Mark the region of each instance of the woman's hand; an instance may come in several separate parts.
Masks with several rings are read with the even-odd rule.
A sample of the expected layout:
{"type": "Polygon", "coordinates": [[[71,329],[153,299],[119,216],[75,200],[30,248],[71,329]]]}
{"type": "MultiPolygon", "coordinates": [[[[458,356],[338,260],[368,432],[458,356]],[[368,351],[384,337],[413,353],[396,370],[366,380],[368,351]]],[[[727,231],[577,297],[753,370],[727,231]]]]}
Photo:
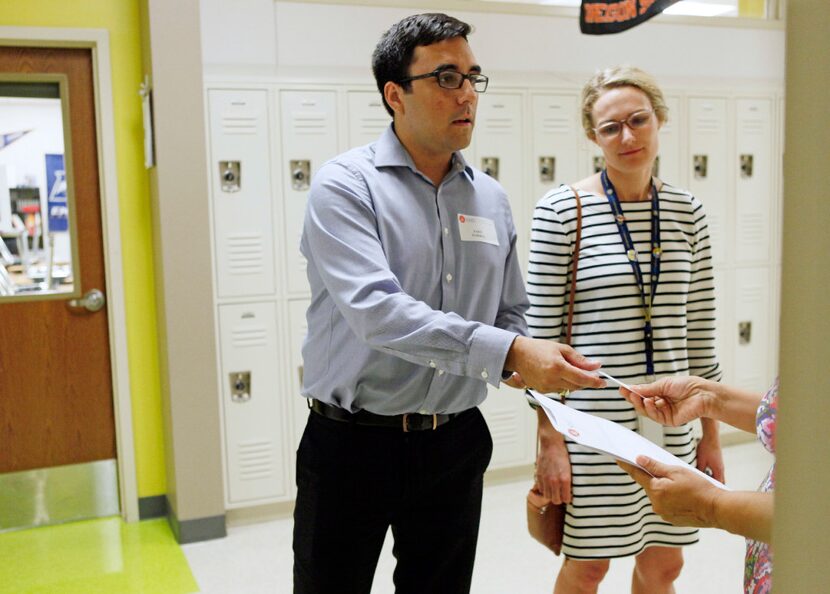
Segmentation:
{"type": "Polygon", "coordinates": [[[639,456],[636,461],[643,469],[618,461],[618,465],[629,474],[646,491],[655,512],[664,520],[678,526],[707,527],[716,526],[716,502],[721,490],[690,470],[677,466],[669,466],[644,456],[639,456]]]}
{"type": "Polygon", "coordinates": [[[568,453],[564,437],[553,428],[543,410],[537,410],[539,449],[536,462],[535,482],[538,489],[546,499],[555,504],[570,503],[572,499],[571,494],[571,467],[568,453]]]}
{"type": "Polygon", "coordinates": [[[713,423],[714,427],[713,431],[707,431],[705,427],[703,436],[698,444],[697,449],[696,467],[703,472],[708,474],[720,482],[725,483],[725,470],[721,448],[718,433],[712,433],[717,431],[717,425],[713,423]]]}
{"type": "Polygon", "coordinates": [[[693,376],[671,376],[662,378],[653,383],[632,386],[632,390],[620,387],[620,394],[634,406],[637,413],[652,419],[664,425],[678,426],[695,419],[709,416],[709,410],[715,397],[707,380],[693,376]]]}

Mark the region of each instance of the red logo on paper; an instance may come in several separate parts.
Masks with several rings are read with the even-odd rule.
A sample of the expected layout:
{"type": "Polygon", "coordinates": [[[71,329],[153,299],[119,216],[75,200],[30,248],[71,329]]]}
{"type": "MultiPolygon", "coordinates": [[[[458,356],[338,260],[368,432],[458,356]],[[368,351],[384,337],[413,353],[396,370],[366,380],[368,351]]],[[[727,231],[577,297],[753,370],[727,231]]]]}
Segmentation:
{"type": "Polygon", "coordinates": [[[458,218],[459,222],[464,223],[465,223],[465,219],[464,215],[459,215],[458,218]]]}
{"type": "Polygon", "coordinates": [[[578,431],[576,429],[572,428],[568,429],[568,431],[569,434],[574,437],[578,437],[580,435],[578,431]]]}

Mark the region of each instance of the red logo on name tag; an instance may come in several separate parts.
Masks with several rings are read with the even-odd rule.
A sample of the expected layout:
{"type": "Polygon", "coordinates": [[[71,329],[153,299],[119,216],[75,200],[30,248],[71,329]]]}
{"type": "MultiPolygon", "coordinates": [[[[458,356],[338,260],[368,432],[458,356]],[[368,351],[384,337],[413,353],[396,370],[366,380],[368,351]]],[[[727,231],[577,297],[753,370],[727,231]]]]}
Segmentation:
{"type": "Polygon", "coordinates": [[[464,215],[459,215],[458,218],[459,222],[464,223],[465,223],[465,219],[464,215]]]}
{"type": "Polygon", "coordinates": [[[580,435],[579,433],[576,429],[572,428],[570,428],[569,430],[568,428],[568,433],[574,437],[578,437],[580,435]]]}

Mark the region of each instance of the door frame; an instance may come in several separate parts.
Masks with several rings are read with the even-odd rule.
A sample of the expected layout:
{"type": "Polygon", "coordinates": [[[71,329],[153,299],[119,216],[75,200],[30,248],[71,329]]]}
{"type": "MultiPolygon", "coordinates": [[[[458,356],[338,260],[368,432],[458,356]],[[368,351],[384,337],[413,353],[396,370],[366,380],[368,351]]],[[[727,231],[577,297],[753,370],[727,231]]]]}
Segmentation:
{"type": "Polygon", "coordinates": [[[91,50],[93,70],[97,149],[102,217],[104,263],[108,309],[108,324],[114,411],[119,492],[122,516],[126,522],[139,521],[138,499],[131,400],[124,283],[123,274],[113,108],[109,34],[107,30],[101,29],[35,27],[14,27],[0,26],[0,45],[36,47],[87,48],[91,50]]]}

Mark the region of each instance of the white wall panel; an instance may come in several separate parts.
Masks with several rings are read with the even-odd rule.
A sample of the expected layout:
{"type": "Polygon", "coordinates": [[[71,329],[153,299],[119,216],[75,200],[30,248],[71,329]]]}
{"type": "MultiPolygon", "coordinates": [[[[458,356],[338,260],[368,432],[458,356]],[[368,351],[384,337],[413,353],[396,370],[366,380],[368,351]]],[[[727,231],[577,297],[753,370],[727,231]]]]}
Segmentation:
{"type": "Polygon", "coordinates": [[[282,398],[284,390],[277,337],[278,327],[274,302],[256,303],[219,306],[219,324],[222,390],[227,482],[227,503],[229,507],[276,500],[287,496],[287,474],[284,460],[282,398]],[[250,400],[238,401],[232,397],[232,374],[250,372],[250,400]]]}
{"type": "Polygon", "coordinates": [[[296,178],[290,161],[310,161],[310,173],[304,176],[308,183],[321,165],[338,153],[337,120],[337,93],[333,91],[316,91],[284,90],[280,92],[283,187],[283,236],[286,243],[286,267],[288,291],[293,294],[308,294],[305,257],[299,252],[299,246],[309,188],[297,189],[292,185],[296,178]]]}
{"type": "Polygon", "coordinates": [[[275,278],[273,232],[270,221],[272,214],[267,90],[211,90],[209,95],[210,143],[214,232],[216,247],[217,285],[219,297],[266,295],[275,292],[275,278]],[[238,191],[227,191],[222,188],[223,162],[238,161],[240,165],[238,191]]]}
{"type": "MultiPolygon", "coordinates": [[[[529,73],[558,71],[577,72],[592,72],[599,67],[621,62],[636,64],[657,76],[721,77],[728,79],[772,78],[784,80],[784,29],[672,24],[656,19],[621,36],[582,36],[572,17],[477,12],[452,10],[453,15],[474,25],[475,31],[470,37],[470,43],[478,61],[486,71],[514,72],[519,68],[529,73]]],[[[275,37],[280,65],[303,67],[325,65],[363,69],[370,81],[369,57],[382,33],[397,20],[419,11],[412,8],[348,5],[332,5],[295,2],[277,2],[275,37]]]]}

